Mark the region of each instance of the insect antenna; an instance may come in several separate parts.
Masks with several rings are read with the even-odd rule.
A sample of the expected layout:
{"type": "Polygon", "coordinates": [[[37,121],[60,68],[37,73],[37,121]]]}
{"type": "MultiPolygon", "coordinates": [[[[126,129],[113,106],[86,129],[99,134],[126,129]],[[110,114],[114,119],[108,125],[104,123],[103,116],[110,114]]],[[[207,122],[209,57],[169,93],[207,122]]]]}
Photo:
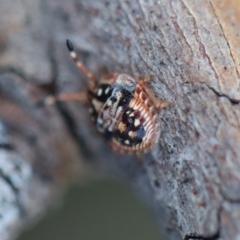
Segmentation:
{"type": "MultiPolygon", "coordinates": [[[[36,107],[40,107],[39,108],[43,107],[47,105],[51,105],[56,103],[57,102],[75,101],[79,101],[83,103],[83,104],[87,104],[88,100],[87,101],[87,96],[85,92],[81,93],[63,93],[56,96],[51,96],[53,95],[48,96],[42,100],[36,103],[36,107]]],[[[66,42],[67,47],[70,53],[70,55],[73,60],[76,64],[79,69],[95,84],[96,82],[96,78],[94,74],[88,70],[78,58],[78,57],[75,51],[74,50],[73,45],[70,40],[67,39],[66,42]]]]}
{"type": "Polygon", "coordinates": [[[74,48],[72,42],[68,39],[67,38],[66,43],[67,47],[70,53],[70,55],[73,60],[76,64],[79,69],[88,77],[91,81],[96,82],[96,76],[86,68],[80,60],[79,60],[77,55],[75,51],[74,52],[74,48]]]}

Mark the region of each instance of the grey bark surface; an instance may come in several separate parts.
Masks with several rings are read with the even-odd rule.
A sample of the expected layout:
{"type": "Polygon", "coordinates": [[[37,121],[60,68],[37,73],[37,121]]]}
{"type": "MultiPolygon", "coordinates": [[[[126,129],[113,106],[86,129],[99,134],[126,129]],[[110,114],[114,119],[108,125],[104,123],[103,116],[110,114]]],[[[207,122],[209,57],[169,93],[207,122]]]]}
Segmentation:
{"type": "Polygon", "coordinates": [[[239,0],[224,1],[210,0],[159,0],[108,1],[78,0],[71,1],[55,0],[23,0],[19,2],[11,0],[1,0],[0,5],[0,175],[0,232],[1,240],[13,239],[29,221],[56,204],[64,187],[70,178],[83,175],[84,171],[90,167],[109,171],[127,181],[147,203],[154,213],[161,229],[165,232],[165,239],[239,239],[240,233],[240,130],[240,96],[239,85],[240,53],[239,49],[240,37],[239,0]],[[43,109],[36,109],[35,102],[49,94],[84,91],[86,78],[77,70],[70,58],[65,46],[66,37],[72,40],[82,61],[95,73],[110,72],[123,72],[135,76],[154,76],[150,85],[158,98],[173,104],[170,108],[160,112],[161,136],[159,143],[151,153],[142,157],[142,164],[133,157],[121,156],[111,151],[89,122],[87,110],[78,103],[59,104],[43,109]]]}

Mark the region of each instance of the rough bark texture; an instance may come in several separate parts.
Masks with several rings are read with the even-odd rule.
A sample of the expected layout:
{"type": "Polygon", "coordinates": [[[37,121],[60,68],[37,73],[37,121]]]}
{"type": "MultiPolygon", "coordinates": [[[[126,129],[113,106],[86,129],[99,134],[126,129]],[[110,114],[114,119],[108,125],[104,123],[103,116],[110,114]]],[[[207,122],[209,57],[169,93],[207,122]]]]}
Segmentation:
{"type": "Polygon", "coordinates": [[[166,233],[166,239],[240,239],[240,130],[240,93],[239,89],[240,53],[240,4],[239,0],[159,0],[108,1],[80,0],[67,1],[59,0],[25,0],[18,2],[11,0],[1,0],[0,5],[0,141],[0,235],[3,240],[12,239],[27,221],[45,210],[55,202],[68,179],[77,172],[83,172],[85,160],[92,165],[110,169],[125,178],[146,200],[155,212],[156,216],[166,233]],[[160,112],[161,126],[161,138],[156,148],[139,163],[132,157],[120,156],[110,151],[88,122],[87,111],[78,103],[63,104],[43,109],[35,109],[34,102],[46,95],[61,92],[83,91],[85,79],[72,63],[65,46],[65,38],[71,39],[84,63],[94,72],[123,72],[136,76],[154,75],[151,84],[158,98],[172,103],[172,107],[160,112]],[[77,165],[79,170],[73,171],[77,165]]]}

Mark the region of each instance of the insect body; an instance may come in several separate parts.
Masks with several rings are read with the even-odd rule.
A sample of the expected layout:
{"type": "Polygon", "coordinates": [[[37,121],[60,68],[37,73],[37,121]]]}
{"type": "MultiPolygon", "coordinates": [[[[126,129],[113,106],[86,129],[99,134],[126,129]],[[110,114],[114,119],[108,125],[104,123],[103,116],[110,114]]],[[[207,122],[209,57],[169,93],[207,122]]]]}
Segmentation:
{"type": "Polygon", "coordinates": [[[61,94],[57,97],[48,98],[49,104],[57,100],[79,100],[88,104],[90,115],[97,129],[106,139],[114,150],[120,153],[135,154],[146,152],[153,148],[158,141],[160,133],[160,126],[158,117],[159,109],[167,107],[169,104],[165,102],[159,102],[155,97],[152,92],[147,86],[148,78],[142,79],[136,79],[126,74],[115,73],[107,75],[98,80],[78,59],[71,42],[67,39],[67,46],[70,52],[72,58],[81,71],[88,77],[88,89],[87,93],[69,94],[61,94]]]}
{"type": "Polygon", "coordinates": [[[90,112],[98,131],[104,135],[106,139],[110,141],[110,146],[118,152],[129,153],[136,153],[148,151],[150,149],[157,143],[160,132],[160,128],[158,120],[158,112],[157,110],[139,83],[129,75],[117,73],[110,75],[105,79],[101,79],[97,85],[89,89],[89,94],[90,112]]]}

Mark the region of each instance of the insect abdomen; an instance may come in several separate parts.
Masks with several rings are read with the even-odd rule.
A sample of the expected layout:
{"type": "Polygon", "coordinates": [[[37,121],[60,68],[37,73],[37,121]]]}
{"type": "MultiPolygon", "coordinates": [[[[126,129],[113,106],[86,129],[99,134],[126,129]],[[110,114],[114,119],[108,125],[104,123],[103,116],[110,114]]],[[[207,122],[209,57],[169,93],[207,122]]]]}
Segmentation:
{"type": "Polygon", "coordinates": [[[156,110],[152,105],[144,92],[140,87],[137,87],[135,92],[134,97],[130,102],[128,106],[122,114],[113,136],[114,137],[112,147],[117,151],[126,153],[137,152],[143,152],[155,145],[159,137],[160,130],[159,129],[159,125],[157,119],[157,114],[156,110]]]}

